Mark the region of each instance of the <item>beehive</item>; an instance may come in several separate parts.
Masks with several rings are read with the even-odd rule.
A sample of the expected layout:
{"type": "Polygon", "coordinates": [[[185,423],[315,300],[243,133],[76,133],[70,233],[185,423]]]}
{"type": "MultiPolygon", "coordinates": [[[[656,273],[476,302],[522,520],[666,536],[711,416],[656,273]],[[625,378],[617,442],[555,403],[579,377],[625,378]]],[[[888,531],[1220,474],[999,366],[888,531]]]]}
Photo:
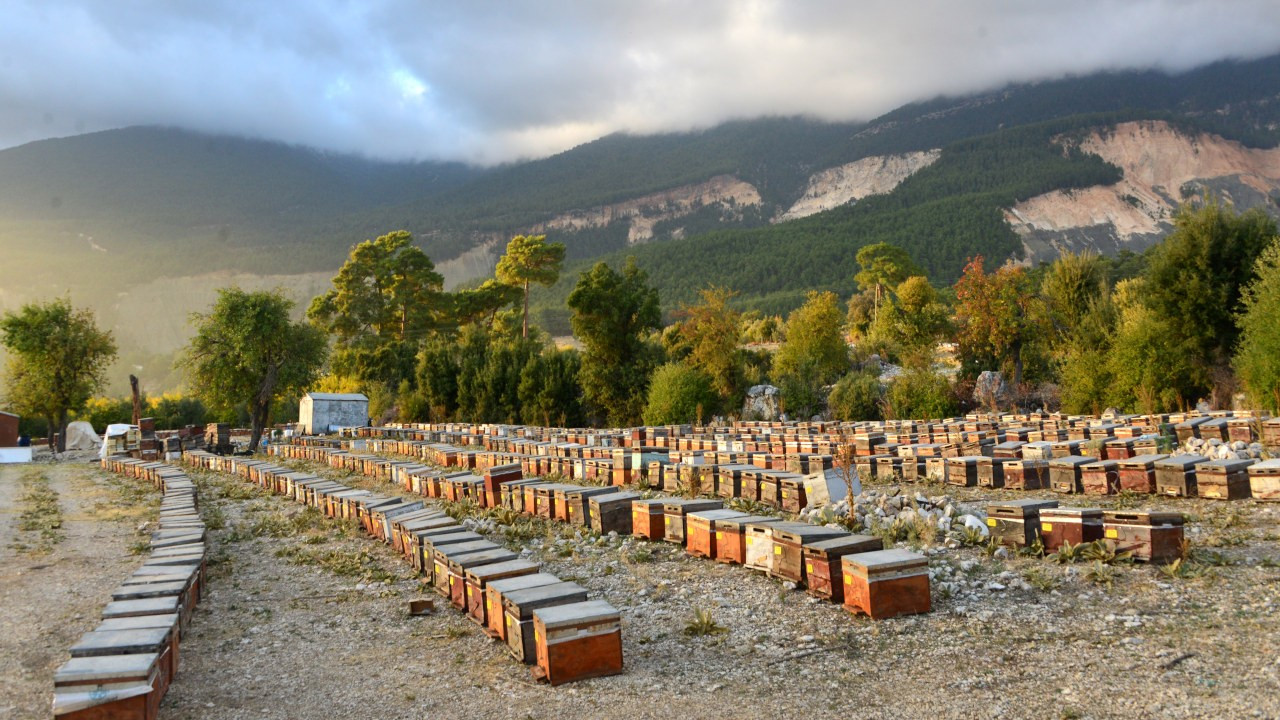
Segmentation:
{"type": "Polygon", "coordinates": [[[535,677],[556,685],[577,680],[622,673],[623,663],[620,613],[606,601],[596,600],[537,608],[533,610],[533,629],[536,663],[535,677]]]}
{"type": "Polygon", "coordinates": [[[874,619],[884,619],[903,615],[929,612],[931,604],[927,559],[923,556],[906,550],[892,549],[846,555],[842,559],[842,570],[844,589],[844,607],[854,614],[865,614],[874,619]]]}
{"type": "Polygon", "coordinates": [[[987,510],[987,523],[992,537],[1002,544],[1014,547],[1024,547],[1034,544],[1040,534],[1040,515],[1043,510],[1057,507],[1057,501],[1049,500],[1016,500],[998,502],[989,504],[987,510]]]}
{"type": "Polygon", "coordinates": [[[1103,534],[1107,545],[1117,552],[1129,552],[1134,560],[1157,563],[1167,563],[1182,556],[1183,514],[1174,512],[1119,511],[1103,511],[1103,534]]]}
{"type": "Polygon", "coordinates": [[[1103,539],[1102,510],[1094,508],[1078,508],[1056,507],[1041,509],[1039,513],[1040,527],[1040,537],[1046,553],[1057,552],[1066,542],[1073,546],[1103,539]]]}
{"type": "Polygon", "coordinates": [[[883,550],[883,539],[875,536],[854,534],[834,537],[808,543],[803,546],[803,558],[805,566],[806,589],[809,594],[838,603],[843,603],[844,599],[841,559],[846,555],[883,550]]]}

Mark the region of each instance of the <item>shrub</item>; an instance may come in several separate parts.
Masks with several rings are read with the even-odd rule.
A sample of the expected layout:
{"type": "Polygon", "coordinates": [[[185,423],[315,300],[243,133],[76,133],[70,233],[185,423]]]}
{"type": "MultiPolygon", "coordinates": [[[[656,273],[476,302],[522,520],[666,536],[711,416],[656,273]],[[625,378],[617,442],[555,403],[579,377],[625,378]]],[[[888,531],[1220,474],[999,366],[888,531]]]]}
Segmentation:
{"type": "Polygon", "coordinates": [[[651,378],[647,404],[643,415],[645,424],[656,425],[687,423],[711,416],[716,409],[718,398],[712,386],[711,378],[704,373],[683,363],[667,363],[656,370],[651,378]]]}
{"type": "Polygon", "coordinates": [[[929,370],[909,370],[895,379],[890,385],[886,397],[889,413],[892,418],[943,418],[955,415],[958,409],[954,394],[947,379],[929,370]]]}
{"type": "Polygon", "coordinates": [[[844,421],[871,420],[883,420],[883,406],[884,390],[877,376],[869,372],[853,372],[844,376],[835,386],[829,398],[828,407],[833,418],[844,421]]]}

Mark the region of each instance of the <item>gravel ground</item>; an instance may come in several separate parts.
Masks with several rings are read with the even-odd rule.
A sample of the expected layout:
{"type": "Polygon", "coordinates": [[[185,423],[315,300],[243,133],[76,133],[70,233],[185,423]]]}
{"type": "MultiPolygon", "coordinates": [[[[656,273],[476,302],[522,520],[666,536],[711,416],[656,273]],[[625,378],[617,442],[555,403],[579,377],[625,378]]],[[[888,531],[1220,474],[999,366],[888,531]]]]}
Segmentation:
{"type": "Polygon", "coordinates": [[[96,626],[101,609],[110,599],[110,593],[142,559],[131,554],[131,547],[140,537],[134,529],[158,507],[158,495],[130,487],[129,482],[106,474],[79,457],[52,464],[46,460],[28,465],[0,465],[0,718],[24,719],[49,717],[52,698],[52,675],[68,657],[67,649],[82,633],[96,626]],[[23,476],[41,474],[56,497],[62,524],[51,539],[42,539],[38,531],[22,531],[19,519],[25,508],[23,476]]]}
{"type": "MultiPolygon", "coordinates": [[[[426,618],[406,615],[408,600],[426,595],[398,555],[345,526],[226,476],[195,473],[213,539],[208,590],[184,641],[183,666],[162,707],[161,718],[417,718],[433,715],[476,718],[720,717],[773,718],[786,716],[943,718],[1280,717],[1279,506],[1150,498],[1143,506],[1193,514],[1192,544],[1220,553],[1226,566],[1197,566],[1198,577],[1169,578],[1143,565],[1119,566],[1110,589],[1086,579],[1086,568],[1021,557],[991,558],[980,548],[930,548],[935,612],[875,623],[750,571],[689,557],[669,544],[579,535],[566,526],[532,523],[518,544],[549,571],[582,584],[623,611],[625,674],[553,688],[531,682],[528,671],[461,614],[447,607],[426,618]],[[708,611],[723,631],[699,637],[684,634],[695,609],[708,611]]],[[[908,484],[904,493],[950,494],[976,508],[987,498],[1042,495],[908,484]]],[[[305,466],[351,485],[393,489],[346,473],[305,466]]],[[[127,556],[96,593],[95,602],[128,571],[127,556]]],[[[32,607],[15,616],[37,627],[47,622],[32,607]]],[[[501,542],[504,529],[482,519],[480,527],[501,542]]],[[[71,638],[51,645],[63,652],[71,638]]]]}
{"type": "MultiPolygon", "coordinates": [[[[1280,713],[1280,617],[1276,613],[1280,558],[1275,509],[1262,505],[1152,499],[1143,507],[1178,509],[1199,518],[1190,535],[1197,546],[1213,546],[1230,565],[1203,568],[1200,577],[1173,579],[1143,565],[1118,567],[1110,589],[1086,579],[1086,566],[1060,566],[1042,558],[991,558],[981,548],[933,549],[934,613],[874,623],[748,570],[691,558],[668,544],[580,535],[565,526],[537,523],[538,535],[516,544],[558,576],[579,582],[623,611],[625,674],[553,688],[532,684],[526,670],[451,608],[426,618],[409,618],[404,606],[420,593],[412,578],[365,585],[365,576],[343,576],[276,557],[281,547],[328,548],[371,555],[380,571],[406,577],[409,570],[387,549],[321,519],[319,528],[288,537],[255,537],[244,530],[272,515],[300,516],[301,508],[280,498],[264,497],[224,501],[228,528],[214,533],[226,578],[215,579],[190,638],[184,675],[165,704],[178,717],[318,717],[373,712],[388,719],[443,712],[471,717],[708,717],[729,711],[736,717],[776,717],[801,713],[814,717],[1272,717],[1280,713]],[[708,611],[723,631],[696,637],[684,633],[696,609],[708,611]]],[[[907,484],[904,493],[949,494],[977,509],[988,498],[1039,495],[907,484]]],[[[395,492],[387,485],[318,465],[295,464],[353,485],[395,492]]],[[[483,521],[480,528],[503,540],[501,529],[483,521]]]]}

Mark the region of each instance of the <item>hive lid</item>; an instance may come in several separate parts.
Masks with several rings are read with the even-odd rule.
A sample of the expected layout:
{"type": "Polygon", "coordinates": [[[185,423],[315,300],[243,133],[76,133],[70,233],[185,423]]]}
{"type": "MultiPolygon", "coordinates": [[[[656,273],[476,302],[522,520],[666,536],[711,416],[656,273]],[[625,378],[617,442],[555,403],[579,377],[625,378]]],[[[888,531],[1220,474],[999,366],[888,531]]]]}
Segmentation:
{"type": "Polygon", "coordinates": [[[440,546],[433,545],[435,554],[447,559],[451,559],[455,557],[471,553],[501,548],[502,547],[490,541],[481,539],[468,542],[453,543],[440,546]]]}
{"type": "Polygon", "coordinates": [[[1171,456],[1167,454],[1145,454],[1119,460],[1119,466],[1122,468],[1132,468],[1151,467],[1171,456]]]}
{"type": "Polygon", "coordinates": [[[854,568],[863,569],[870,573],[881,573],[927,566],[927,557],[904,549],[889,549],[863,553],[859,553],[843,556],[843,563],[854,568]]]}
{"type": "Polygon", "coordinates": [[[620,612],[607,602],[603,600],[592,600],[540,608],[533,610],[533,616],[539,620],[547,631],[564,627],[590,623],[613,621],[620,619],[620,612]]]}
{"type": "Polygon", "coordinates": [[[1098,462],[1098,458],[1092,456],[1074,455],[1069,455],[1049,460],[1050,467],[1075,467],[1098,462]]]}
{"type": "Polygon", "coordinates": [[[177,624],[179,617],[178,613],[149,615],[106,619],[100,622],[94,631],[111,631],[156,628],[172,628],[177,624]]]}
{"type": "Polygon", "coordinates": [[[716,522],[716,528],[735,531],[743,529],[746,525],[777,523],[784,522],[780,519],[774,517],[758,515],[748,515],[741,517],[725,518],[716,522]]]}
{"type": "Polygon", "coordinates": [[[1252,472],[1257,471],[1280,471],[1280,459],[1270,459],[1258,462],[1250,466],[1249,470],[1252,472]]]}
{"type": "Polygon", "coordinates": [[[612,504],[625,502],[629,504],[640,497],[638,493],[627,491],[617,491],[619,492],[606,493],[590,497],[590,504],[612,504]]]}
{"type": "Polygon", "coordinates": [[[179,605],[179,596],[174,595],[165,597],[129,600],[112,601],[105,606],[102,614],[104,618],[151,614],[162,614],[175,613],[179,605]]]}
{"type": "Polygon", "coordinates": [[[839,536],[816,540],[811,542],[807,542],[802,546],[806,554],[830,556],[834,553],[850,554],[842,551],[870,552],[883,548],[883,539],[875,536],[858,534],[845,534],[839,536]]]}
{"type": "Polygon", "coordinates": [[[1118,469],[1120,463],[1116,460],[1099,460],[1095,459],[1091,462],[1085,463],[1080,465],[1082,470],[1091,470],[1095,471],[1099,470],[1108,471],[1118,469]]]}
{"type": "Polygon", "coordinates": [[[69,650],[72,656],[157,652],[159,647],[167,643],[172,632],[172,626],[152,628],[139,628],[124,630],[91,631],[84,634],[69,650]]]}
{"type": "Polygon", "coordinates": [[[496,562],[468,568],[466,574],[469,579],[486,580],[490,578],[502,578],[514,575],[527,574],[533,574],[539,567],[538,563],[523,559],[512,559],[504,561],[496,562]]]}
{"type": "Polygon", "coordinates": [[[494,580],[487,583],[487,587],[499,593],[504,593],[522,589],[538,587],[563,582],[554,574],[543,572],[538,572],[521,576],[494,580]]]}
{"type": "Polygon", "coordinates": [[[988,515],[998,514],[1000,510],[1012,511],[1014,514],[1025,515],[1032,511],[1041,511],[1058,506],[1058,501],[1052,500],[1026,499],[994,502],[988,503],[988,515]]]}
{"type": "Polygon", "coordinates": [[[54,686],[89,684],[96,681],[101,683],[131,680],[146,680],[155,669],[159,657],[159,653],[135,653],[129,654],[71,658],[57,669],[54,676],[54,686]]]}
{"type": "Polygon", "coordinates": [[[449,566],[460,570],[513,560],[517,558],[516,553],[503,547],[496,547],[468,553],[448,555],[449,566]]]}
{"type": "Polygon", "coordinates": [[[1158,469],[1172,469],[1185,470],[1202,463],[1208,462],[1208,458],[1198,454],[1180,454],[1170,456],[1156,463],[1155,467],[1158,469]]]}
{"type": "Polygon", "coordinates": [[[664,510],[679,513],[685,513],[698,510],[708,510],[719,509],[723,507],[723,500],[718,500],[675,498],[666,498],[663,502],[664,510]]]}
{"type": "Polygon", "coordinates": [[[707,521],[717,525],[722,521],[732,519],[738,519],[750,517],[747,513],[729,509],[717,508],[719,509],[703,510],[689,512],[687,516],[690,520],[698,520],[707,521]]]}
{"type": "Polygon", "coordinates": [[[1211,460],[1203,464],[1203,469],[1213,472],[1223,472],[1227,473],[1243,471],[1256,462],[1252,459],[1220,459],[1216,460],[1211,460]]]}
{"type": "Polygon", "coordinates": [[[787,523],[773,526],[773,533],[774,537],[799,544],[803,544],[825,538],[832,538],[850,535],[847,530],[814,525],[807,523],[787,523]]]}
{"type": "Polygon", "coordinates": [[[529,616],[533,609],[550,605],[563,604],[567,602],[574,602],[586,599],[586,589],[580,585],[573,582],[562,581],[557,583],[510,591],[503,593],[504,606],[518,611],[522,618],[529,616]]]}

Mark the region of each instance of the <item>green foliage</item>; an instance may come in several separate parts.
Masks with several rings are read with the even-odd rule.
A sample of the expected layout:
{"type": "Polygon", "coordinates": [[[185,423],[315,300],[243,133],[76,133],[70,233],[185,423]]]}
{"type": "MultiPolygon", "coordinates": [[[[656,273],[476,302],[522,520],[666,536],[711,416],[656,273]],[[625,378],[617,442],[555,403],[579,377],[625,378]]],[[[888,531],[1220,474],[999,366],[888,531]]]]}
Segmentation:
{"type": "Polygon", "coordinates": [[[464,329],[459,339],[456,414],[458,419],[470,422],[518,423],[521,417],[519,394],[522,373],[530,360],[540,349],[536,343],[518,338],[506,338],[492,335],[480,328],[470,327],[464,329]]]}
{"type": "Polygon", "coordinates": [[[79,411],[74,413],[74,420],[89,422],[99,432],[105,432],[106,425],[115,424],[126,424],[132,422],[132,400],[127,398],[94,397],[89,399],[79,411]]]}
{"type": "Polygon", "coordinates": [[[576,427],[586,423],[582,391],[578,379],[581,368],[581,355],[575,350],[560,350],[550,349],[530,358],[522,371],[518,389],[522,420],[526,423],[547,426],[576,427]]]}
{"type": "Polygon", "coordinates": [[[517,235],[508,244],[505,253],[499,260],[496,267],[496,278],[502,283],[522,290],[523,302],[523,337],[528,338],[529,290],[531,283],[547,286],[554,284],[558,278],[565,256],[565,245],[561,243],[547,243],[545,235],[529,236],[517,235]]]}
{"type": "Polygon", "coordinates": [[[648,375],[655,362],[655,352],[644,340],[645,333],[658,327],[660,320],[658,292],[649,286],[647,274],[629,259],[620,274],[602,261],[581,274],[566,303],[573,312],[571,323],[575,334],[584,345],[580,381],[588,401],[602,410],[612,426],[627,426],[638,423],[646,396],[648,375]]]}
{"type": "Polygon", "coordinates": [[[65,429],[69,413],[82,407],[103,384],[106,367],[116,354],[116,346],[110,332],[98,329],[92,311],[73,308],[69,301],[64,298],[44,303],[28,303],[15,312],[6,312],[0,320],[0,342],[9,352],[7,380],[5,386],[7,401],[19,413],[43,417],[63,435],[58,449],[65,449],[65,429]]]}
{"type": "Polygon", "coordinates": [[[890,383],[886,397],[886,416],[891,419],[936,419],[952,417],[957,413],[959,408],[950,384],[946,377],[925,369],[909,369],[890,383]]]}
{"type": "Polygon", "coordinates": [[[684,307],[684,319],[678,326],[680,337],[688,346],[688,363],[709,377],[721,401],[731,402],[740,390],[741,365],[738,348],[741,331],[741,314],[729,306],[729,301],[737,294],[727,289],[712,286],[701,291],[702,303],[684,307]]]}
{"type": "Polygon", "coordinates": [[[1139,287],[1133,286],[1137,281],[1122,283],[1117,294],[1118,315],[1114,341],[1107,355],[1107,364],[1113,383],[1112,403],[1126,410],[1153,413],[1181,409],[1194,400],[1198,391],[1207,385],[1202,369],[1195,365],[1194,352],[1188,345],[1194,341],[1178,331],[1179,321],[1160,314],[1141,301],[1150,295],[1148,280],[1139,287]]]}
{"type": "Polygon", "coordinates": [[[1258,209],[1240,214],[1214,200],[1209,200],[1198,208],[1185,204],[1175,215],[1175,229],[1152,253],[1145,278],[1143,300],[1166,325],[1174,336],[1184,340],[1195,364],[1203,369],[1231,358],[1240,331],[1232,320],[1239,309],[1242,290],[1254,276],[1255,262],[1264,248],[1277,234],[1276,222],[1258,209]]]}
{"type": "MultiPolygon", "coordinates": [[[[158,398],[149,398],[146,405],[148,414],[155,419],[156,427],[160,429],[177,429],[190,425],[202,425],[206,423],[208,412],[204,405],[198,398],[177,393],[167,393],[158,398]]],[[[120,401],[132,405],[127,399],[120,401]]]]}
{"type": "Polygon", "coordinates": [[[718,407],[719,400],[710,377],[699,369],[684,363],[675,362],[662,365],[657,368],[650,379],[648,397],[643,416],[644,423],[648,425],[661,425],[691,423],[701,420],[709,419],[718,407]]]}
{"type": "Polygon", "coordinates": [[[247,409],[252,430],[250,450],[255,450],[263,429],[270,420],[272,404],[288,394],[302,391],[318,377],[327,353],[327,340],[322,330],[308,324],[291,322],[290,313],[294,303],[279,292],[247,292],[235,287],[219,289],[218,297],[208,314],[193,314],[192,323],[196,330],[181,361],[195,394],[214,410],[247,409]]]}
{"type": "MultiPolygon", "coordinates": [[[[861,269],[854,278],[859,288],[872,294],[877,310],[882,299],[885,289],[897,286],[909,277],[922,274],[921,270],[912,260],[905,249],[883,242],[862,247],[856,254],[856,260],[861,269]]],[[[873,318],[877,316],[877,312],[873,311],[873,318]]]]}
{"type": "Polygon", "coordinates": [[[854,371],[847,374],[837,382],[828,399],[828,405],[831,416],[839,421],[883,420],[884,389],[875,373],[863,371],[854,371]]]}
{"type": "Polygon", "coordinates": [[[936,345],[946,334],[950,327],[950,312],[946,305],[940,302],[936,291],[922,275],[908,278],[897,286],[893,298],[885,302],[871,327],[868,346],[885,349],[907,366],[925,368],[932,367],[936,345]]]}
{"type": "Polygon", "coordinates": [[[431,331],[444,327],[451,318],[452,304],[442,292],[443,279],[428,256],[413,244],[412,234],[402,230],[365,241],[352,248],[349,258],[333,279],[333,289],[313,299],[307,311],[308,318],[335,338],[334,370],[339,374],[396,387],[402,379],[411,378],[418,341],[431,331]]]}
{"type": "Polygon", "coordinates": [[[1026,272],[1020,267],[1003,266],[992,273],[986,273],[983,268],[984,259],[979,255],[966,265],[963,275],[955,287],[957,299],[956,316],[961,355],[966,366],[972,369],[999,369],[1009,371],[1015,386],[1022,382],[1025,357],[1032,343],[1043,337],[1046,313],[1043,301],[1034,293],[1026,272]]]}
{"type": "Polygon", "coordinates": [[[1099,299],[1108,289],[1105,264],[1097,253],[1090,251],[1079,253],[1065,252],[1050,265],[1041,287],[1051,319],[1060,335],[1069,335],[1075,332],[1082,322],[1091,305],[1099,299]]]}
{"type": "Polygon", "coordinates": [[[833,382],[848,370],[849,364],[848,346],[841,334],[842,317],[835,292],[809,292],[805,305],[789,314],[785,331],[785,340],[774,357],[774,374],[777,379],[799,375],[803,372],[813,372],[820,383],[833,382]]]}
{"type": "Polygon", "coordinates": [[[1242,293],[1241,311],[1237,317],[1241,333],[1240,341],[1234,358],[1233,365],[1251,399],[1273,415],[1280,413],[1280,240],[1273,240],[1261,254],[1254,266],[1255,279],[1242,293]]]}

